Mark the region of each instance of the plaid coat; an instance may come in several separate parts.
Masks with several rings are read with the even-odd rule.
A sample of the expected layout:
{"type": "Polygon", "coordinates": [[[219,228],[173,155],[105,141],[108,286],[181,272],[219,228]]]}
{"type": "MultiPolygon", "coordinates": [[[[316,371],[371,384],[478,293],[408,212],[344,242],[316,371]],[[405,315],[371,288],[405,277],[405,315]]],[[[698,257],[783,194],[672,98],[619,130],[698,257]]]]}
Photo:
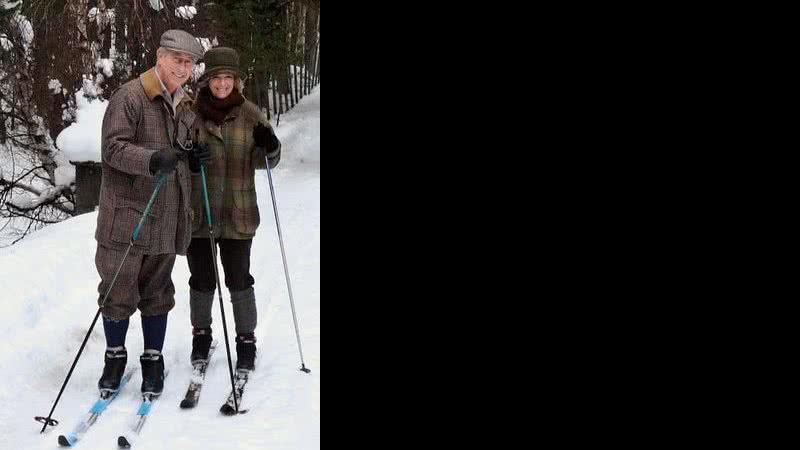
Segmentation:
{"type": "MultiPolygon", "coordinates": [[[[165,98],[154,68],[124,85],[111,98],[102,124],[102,180],[96,238],[100,245],[117,249],[129,246],[133,231],[141,218],[155,186],[156,179],[149,173],[150,157],[158,151],[170,149],[175,141],[179,146],[190,148],[191,127],[196,118],[191,108],[194,101],[187,96],[182,99],[175,116],[165,98]]],[[[190,242],[192,216],[191,203],[191,175],[187,161],[179,161],[177,170],[170,174],[158,195],[151,212],[131,253],[150,255],[163,254],[185,254],[190,242]]]]}
{"type": "MultiPolygon", "coordinates": [[[[193,135],[201,143],[208,146],[212,154],[212,160],[207,163],[208,190],[214,228],[216,238],[242,240],[253,238],[260,223],[260,217],[255,186],[255,169],[267,169],[267,159],[262,149],[256,149],[253,138],[253,129],[259,123],[270,126],[267,116],[259,110],[257,106],[248,100],[240,106],[235,107],[230,111],[221,127],[211,120],[202,118],[198,110],[193,135]]],[[[198,175],[193,176],[192,205],[194,211],[193,238],[207,238],[209,234],[203,198],[202,176],[198,175]]]]}

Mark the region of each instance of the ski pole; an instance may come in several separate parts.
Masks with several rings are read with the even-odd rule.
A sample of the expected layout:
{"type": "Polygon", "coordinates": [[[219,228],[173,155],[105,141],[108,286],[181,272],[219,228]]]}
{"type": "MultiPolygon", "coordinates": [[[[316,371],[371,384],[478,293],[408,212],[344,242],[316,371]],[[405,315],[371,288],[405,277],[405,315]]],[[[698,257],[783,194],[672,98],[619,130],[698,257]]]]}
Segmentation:
{"type": "MultiPolygon", "coordinates": [[[[300,332],[291,285],[281,228],[279,218],[277,204],[269,162],[267,162],[267,171],[273,207],[280,244],[285,275],[293,317],[296,335],[301,361],[301,366],[300,370],[308,374],[311,373],[310,369],[306,368],[300,336],[300,332]]],[[[276,129],[279,125],[282,111],[279,111],[276,123],[276,129]]],[[[259,111],[261,111],[261,96],[257,95],[259,111]]]]}
{"type": "Polygon", "coordinates": [[[219,293],[219,300],[226,348],[231,382],[235,409],[236,413],[239,414],[239,408],[236,388],[234,379],[233,368],[228,332],[226,320],[222,290],[218,266],[218,258],[211,210],[208,192],[206,168],[205,163],[201,162],[201,173],[203,188],[204,201],[207,223],[209,227],[209,234],[212,256],[214,264],[214,272],[219,293]]]}
{"type": "Polygon", "coordinates": [[[168,174],[160,174],[151,197],[142,217],[133,232],[129,246],[110,285],[105,294],[87,334],[72,365],[50,412],[47,417],[37,416],[35,420],[44,424],[40,434],[45,432],[47,426],[57,426],[59,422],[51,418],[55,410],[84,350],[90,336],[102,312],[102,309],[110,293],[113,288],[135,242],[138,238],[146,219],[150,214],[153,205],[159,192],[167,178],[168,174]]]}
{"type": "Polygon", "coordinates": [[[311,373],[310,369],[306,368],[300,336],[300,332],[290,279],[284,243],[278,212],[277,204],[271,171],[269,167],[269,163],[267,163],[267,171],[272,202],[280,244],[284,269],[293,317],[296,335],[302,366],[300,370],[306,373],[311,373]]]}

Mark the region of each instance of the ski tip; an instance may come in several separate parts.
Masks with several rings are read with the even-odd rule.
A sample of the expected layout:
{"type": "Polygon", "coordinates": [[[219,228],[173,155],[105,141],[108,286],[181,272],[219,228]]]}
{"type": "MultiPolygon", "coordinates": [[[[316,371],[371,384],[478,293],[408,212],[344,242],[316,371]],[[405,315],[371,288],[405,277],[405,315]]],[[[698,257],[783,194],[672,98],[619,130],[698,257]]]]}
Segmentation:
{"type": "Polygon", "coordinates": [[[120,436],[118,439],[118,447],[120,448],[127,449],[131,448],[131,444],[127,439],[125,436],[120,436]]]}
{"type": "Polygon", "coordinates": [[[71,447],[71,445],[68,439],[64,435],[60,435],[58,438],[58,442],[61,447],[71,447]]]}
{"type": "Polygon", "coordinates": [[[196,406],[196,402],[191,400],[186,400],[185,398],[180,404],[180,408],[183,409],[191,409],[195,407],[196,406]]]}

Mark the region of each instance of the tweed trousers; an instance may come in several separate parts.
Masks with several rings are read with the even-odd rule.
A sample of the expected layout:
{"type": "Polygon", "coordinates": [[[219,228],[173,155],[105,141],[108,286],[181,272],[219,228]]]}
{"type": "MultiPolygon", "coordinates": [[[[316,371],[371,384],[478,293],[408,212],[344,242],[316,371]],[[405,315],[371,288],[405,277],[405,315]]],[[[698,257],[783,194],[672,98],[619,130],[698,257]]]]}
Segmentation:
{"type": "Polygon", "coordinates": [[[130,253],[104,305],[100,304],[122,261],[125,251],[98,245],[95,260],[96,266],[102,280],[98,288],[100,296],[98,302],[103,309],[103,317],[113,320],[128,320],[138,308],[143,316],[156,316],[166,314],[175,307],[175,290],[171,276],[176,259],[176,254],[145,255],[130,253]]]}

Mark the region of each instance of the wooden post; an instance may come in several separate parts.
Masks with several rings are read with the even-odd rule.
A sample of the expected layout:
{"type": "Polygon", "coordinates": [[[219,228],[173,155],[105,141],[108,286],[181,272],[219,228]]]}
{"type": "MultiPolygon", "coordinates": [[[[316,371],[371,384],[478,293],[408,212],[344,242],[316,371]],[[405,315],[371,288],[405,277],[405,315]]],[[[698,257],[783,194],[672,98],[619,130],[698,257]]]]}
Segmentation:
{"type": "Polygon", "coordinates": [[[296,103],[294,94],[294,90],[292,84],[292,73],[291,69],[290,69],[287,74],[287,83],[289,90],[288,95],[289,99],[291,102],[291,108],[293,108],[294,107],[296,103]]]}
{"type": "Polygon", "coordinates": [[[300,98],[303,98],[300,94],[298,81],[297,70],[297,66],[293,64],[294,80],[294,89],[296,101],[295,103],[299,103],[300,98]]]}
{"type": "Polygon", "coordinates": [[[314,77],[314,84],[315,86],[319,84],[319,77],[320,55],[320,42],[318,39],[317,44],[317,46],[315,58],[314,77]]]}

